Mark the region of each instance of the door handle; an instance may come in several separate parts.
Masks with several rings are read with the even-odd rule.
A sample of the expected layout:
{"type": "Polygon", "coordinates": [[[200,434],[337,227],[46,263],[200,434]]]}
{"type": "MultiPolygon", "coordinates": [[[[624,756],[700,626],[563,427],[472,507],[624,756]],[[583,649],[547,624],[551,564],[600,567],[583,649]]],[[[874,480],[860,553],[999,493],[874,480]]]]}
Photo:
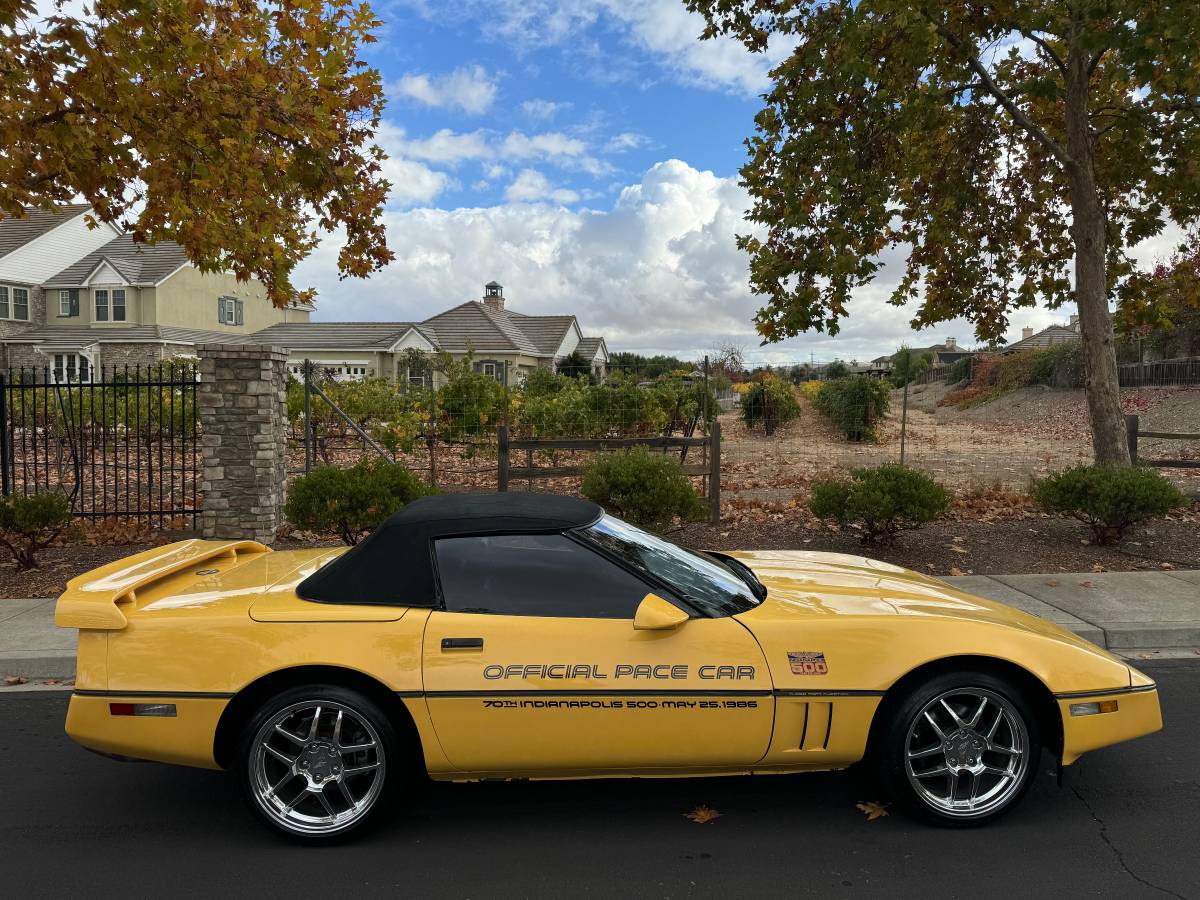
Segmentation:
{"type": "Polygon", "coordinates": [[[463,638],[443,638],[441,641],[441,648],[443,651],[460,649],[482,649],[484,644],[483,638],[477,637],[467,637],[463,638]]]}

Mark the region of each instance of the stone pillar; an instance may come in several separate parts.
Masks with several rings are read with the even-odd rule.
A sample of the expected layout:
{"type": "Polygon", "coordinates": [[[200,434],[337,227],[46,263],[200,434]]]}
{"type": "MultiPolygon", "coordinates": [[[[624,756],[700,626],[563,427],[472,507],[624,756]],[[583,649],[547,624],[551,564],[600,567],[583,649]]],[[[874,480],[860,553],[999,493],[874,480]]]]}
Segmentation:
{"type": "Polygon", "coordinates": [[[203,508],[201,515],[201,533],[205,539],[253,539],[268,544],[274,541],[277,528],[281,523],[286,484],[286,369],[287,351],[276,346],[237,344],[202,344],[198,346],[200,381],[198,388],[198,402],[201,427],[203,508]]]}

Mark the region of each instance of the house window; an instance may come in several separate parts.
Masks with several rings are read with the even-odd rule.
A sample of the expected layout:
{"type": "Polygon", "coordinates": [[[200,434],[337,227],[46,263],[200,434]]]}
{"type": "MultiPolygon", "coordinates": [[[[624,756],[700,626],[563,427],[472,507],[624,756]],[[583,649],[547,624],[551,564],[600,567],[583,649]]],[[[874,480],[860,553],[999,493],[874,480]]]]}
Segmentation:
{"type": "Polygon", "coordinates": [[[124,289],[114,289],[112,292],[112,319],[114,322],[119,321],[126,321],[126,293],[124,289]]]}
{"type": "Polygon", "coordinates": [[[223,296],[218,298],[218,320],[220,324],[235,326],[244,325],[243,301],[233,297],[223,296]]]}
{"type": "Polygon", "coordinates": [[[94,294],[95,310],[95,321],[100,322],[104,322],[109,321],[109,292],[106,290],[95,290],[94,294]]]}
{"type": "Polygon", "coordinates": [[[29,321],[29,298],[28,289],[24,288],[8,286],[0,286],[0,319],[8,319],[24,321],[29,321]]]}
{"type": "Polygon", "coordinates": [[[53,371],[55,383],[90,382],[91,366],[87,357],[81,354],[69,353],[56,353],[53,358],[54,362],[53,371]]]}
{"type": "Polygon", "coordinates": [[[68,317],[72,315],[71,306],[71,291],[67,290],[59,290],[59,308],[60,306],[59,316],[68,317]]]}
{"type": "Polygon", "coordinates": [[[498,380],[500,380],[500,364],[493,362],[484,362],[481,366],[481,371],[482,373],[498,380]]]}

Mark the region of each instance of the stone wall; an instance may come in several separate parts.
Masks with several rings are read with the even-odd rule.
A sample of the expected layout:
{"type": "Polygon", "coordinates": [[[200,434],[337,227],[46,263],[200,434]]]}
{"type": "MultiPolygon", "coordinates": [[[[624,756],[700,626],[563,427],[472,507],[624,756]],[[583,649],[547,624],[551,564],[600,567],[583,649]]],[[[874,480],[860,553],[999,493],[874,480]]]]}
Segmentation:
{"type": "MultiPolygon", "coordinates": [[[[0,368],[16,367],[21,364],[12,362],[14,350],[23,345],[9,345],[4,342],[6,338],[15,337],[34,328],[45,326],[47,317],[45,292],[41,287],[20,285],[14,282],[8,282],[9,286],[28,287],[30,298],[30,317],[29,321],[6,319],[0,319],[0,368]]],[[[44,361],[36,364],[44,365],[44,361]]]]}
{"type": "Polygon", "coordinates": [[[271,544],[282,521],[282,508],[286,485],[286,349],[265,345],[227,344],[202,344],[198,346],[200,381],[197,398],[202,432],[202,486],[204,501],[200,527],[204,539],[252,539],[271,544]]]}

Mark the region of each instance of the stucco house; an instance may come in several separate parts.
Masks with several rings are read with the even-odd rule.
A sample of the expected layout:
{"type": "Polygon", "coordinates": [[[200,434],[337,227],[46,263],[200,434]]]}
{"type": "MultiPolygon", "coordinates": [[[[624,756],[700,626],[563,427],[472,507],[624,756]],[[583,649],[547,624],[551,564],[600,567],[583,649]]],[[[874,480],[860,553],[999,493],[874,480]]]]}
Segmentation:
{"type": "MultiPolygon", "coordinates": [[[[168,359],[193,355],[196,343],[241,340],[273,323],[308,320],[308,305],[279,310],[268,301],[264,287],[256,281],[240,282],[230,273],[202,273],[189,262],[182,247],[171,241],[143,245],[110,230],[103,241],[80,248],[74,259],[57,258],[53,269],[43,260],[38,293],[31,300],[29,326],[0,336],[5,367],[48,369],[55,380],[88,380],[97,367],[152,364],[168,359]]],[[[17,221],[7,219],[0,222],[0,233],[17,221]]]]}
{"type": "Polygon", "coordinates": [[[5,341],[46,325],[46,309],[42,286],[46,279],[112,240],[120,233],[114,227],[101,223],[95,228],[90,227],[85,217],[90,211],[88,204],[69,204],[48,211],[31,207],[22,217],[11,216],[0,218],[0,367],[7,365],[5,341]]]}
{"type": "Polygon", "coordinates": [[[540,367],[548,368],[577,351],[599,377],[605,376],[610,356],[603,336],[584,337],[575,315],[526,315],[506,308],[503,287],[494,281],[485,285],[482,299],[466,302],[419,322],[330,322],[278,323],[251,335],[252,342],[285,346],[289,351],[289,371],[299,376],[304,359],[310,360],[340,379],[379,377],[424,382],[424,372],[410,372],[405,366],[409,348],[428,353],[444,351],[459,359],[470,355],[475,370],[503,380],[506,374],[511,380],[540,367]]]}

